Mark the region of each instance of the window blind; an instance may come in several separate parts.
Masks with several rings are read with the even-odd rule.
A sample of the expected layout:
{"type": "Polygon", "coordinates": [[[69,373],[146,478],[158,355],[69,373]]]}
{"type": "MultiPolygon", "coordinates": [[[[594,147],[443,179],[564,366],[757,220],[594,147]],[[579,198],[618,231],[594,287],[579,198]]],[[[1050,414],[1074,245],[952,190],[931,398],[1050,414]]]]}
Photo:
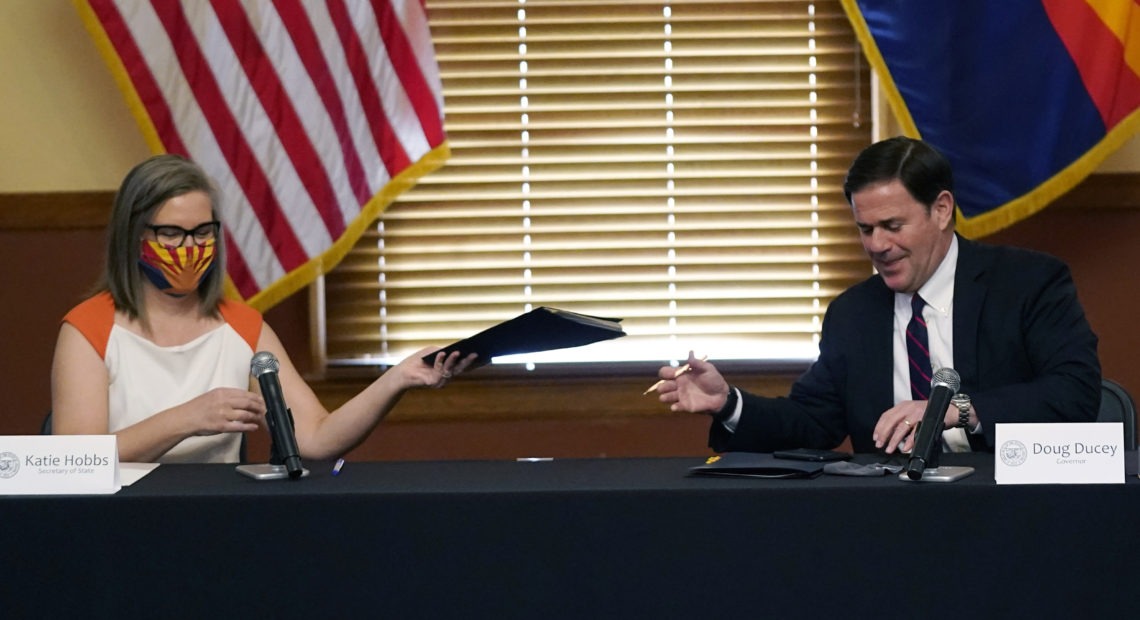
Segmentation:
{"type": "Polygon", "coordinates": [[[869,72],[840,3],[795,1],[426,0],[442,78],[451,159],[392,204],[337,269],[326,276],[322,300],[328,365],[390,364],[426,345],[444,345],[541,305],[623,319],[627,338],[529,358],[533,361],[667,360],[685,356],[690,348],[717,358],[797,360],[814,358],[823,311],[837,293],[872,273],[840,189],[847,165],[870,140],[869,72]]]}

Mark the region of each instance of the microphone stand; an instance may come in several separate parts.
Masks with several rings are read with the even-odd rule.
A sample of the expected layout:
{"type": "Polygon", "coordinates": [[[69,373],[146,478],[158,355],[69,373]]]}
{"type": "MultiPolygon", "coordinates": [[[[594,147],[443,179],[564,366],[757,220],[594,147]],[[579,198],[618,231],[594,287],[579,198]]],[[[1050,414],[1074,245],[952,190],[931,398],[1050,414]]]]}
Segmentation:
{"type": "Polygon", "coordinates": [[[920,477],[916,479],[911,476],[911,472],[905,470],[898,475],[900,479],[911,482],[953,482],[973,474],[976,468],[965,466],[940,466],[939,461],[941,453],[941,442],[937,442],[935,446],[925,460],[926,466],[921,472],[920,477]]]}
{"type": "Polygon", "coordinates": [[[950,367],[943,367],[934,372],[931,382],[931,391],[923,417],[916,430],[913,451],[906,468],[899,476],[904,481],[951,482],[971,475],[975,470],[971,467],[939,466],[939,460],[942,449],[942,433],[944,412],[949,405],[953,395],[960,387],[960,375],[950,367]]]}
{"type": "Polygon", "coordinates": [[[898,479],[910,482],[952,482],[963,479],[974,472],[974,467],[970,467],[958,465],[938,465],[938,459],[942,457],[942,441],[935,441],[934,446],[929,449],[925,458],[920,455],[911,456],[911,464],[898,474],[898,479]],[[927,467],[914,466],[915,460],[921,460],[927,467]],[[913,474],[922,474],[917,476],[913,474]]]}
{"type": "Polygon", "coordinates": [[[238,472],[257,480],[297,479],[309,476],[310,472],[307,468],[302,468],[299,476],[290,476],[288,469],[279,455],[276,444],[271,445],[269,463],[239,465],[236,468],[238,472]]]}
{"type": "Polygon", "coordinates": [[[277,373],[279,369],[279,362],[273,354],[266,351],[256,353],[251,361],[251,375],[257,379],[267,405],[266,422],[270,432],[271,443],[270,462],[266,464],[239,465],[236,469],[240,473],[256,480],[299,479],[309,475],[309,471],[303,467],[296,444],[294,421],[292,412],[285,404],[277,373]]]}
{"type": "MultiPolygon", "coordinates": [[[[279,452],[279,448],[276,442],[271,441],[269,463],[255,464],[245,464],[237,466],[236,470],[240,473],[256,480],[298,479],[309,476],[310,471],[302,466],[300,476],[291,476],[279,452]]],[[[286,409],[291,428],[293,423],[291,410],[286,409]]],[[[288,431],[292,433],[292,428],[288,431]]]]}

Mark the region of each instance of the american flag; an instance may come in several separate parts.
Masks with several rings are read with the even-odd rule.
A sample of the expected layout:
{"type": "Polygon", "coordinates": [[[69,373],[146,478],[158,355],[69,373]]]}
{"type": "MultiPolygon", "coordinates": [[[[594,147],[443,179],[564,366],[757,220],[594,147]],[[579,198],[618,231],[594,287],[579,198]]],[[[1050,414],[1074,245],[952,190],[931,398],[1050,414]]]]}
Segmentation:
{"type": "Polygon", "coordinates": [[[227,266],[231,291],[260,309],[268,308],[334,266],[389,203],[423,175],[441,166],[449,154],[443,123],[442,87],[422,0],[74,0],[79,12],[112,70],[152,150],[185,155],[200,164],[218,185],[227,237],[227,266]]]}

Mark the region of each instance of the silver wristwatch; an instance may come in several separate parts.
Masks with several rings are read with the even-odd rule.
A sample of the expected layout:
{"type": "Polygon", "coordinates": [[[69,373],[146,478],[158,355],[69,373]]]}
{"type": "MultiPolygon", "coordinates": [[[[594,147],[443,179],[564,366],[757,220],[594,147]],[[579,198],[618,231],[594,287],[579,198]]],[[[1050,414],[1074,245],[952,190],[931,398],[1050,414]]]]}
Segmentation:
{"type": "Polygon", "coordinates": [[[962,428],[968,428],[969,424],[969,416],[971,404],[971,400],[968,395],[961,393],[957,393],[952,397],[951,402],[959,411],[958,423],[955,427],[962,428]]]}

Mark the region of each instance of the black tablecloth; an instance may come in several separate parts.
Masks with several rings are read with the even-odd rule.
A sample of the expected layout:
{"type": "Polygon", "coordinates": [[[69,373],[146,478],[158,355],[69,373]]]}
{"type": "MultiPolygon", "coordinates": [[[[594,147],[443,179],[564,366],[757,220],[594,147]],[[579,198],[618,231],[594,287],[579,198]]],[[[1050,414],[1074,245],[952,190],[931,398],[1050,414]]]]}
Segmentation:
{"type": "Polygon", "coordinates": [[[872,478],[825,476],[801,481],[687,477],[699,459],[608,459],[535,462],[349,462],[335,478],[328,463],[306,463],[313,475],[300,480],[254,481],[223,465],[165,465],[114,496],[0,497],[0,536],[8,566],[0,582],[0,612],[6,617],[117,617],[684,618],[716,616],[779,617],[1102,617],[1135,609],[1140,572],[1134,562],[1140,510],[1140,483],[1133,477],[1124,485],[995,485],[991,455],[947,455],[943,465],[966,464],[978,469],[972,477],[946,484],[904,482],[893,476],[872,478]]]}

